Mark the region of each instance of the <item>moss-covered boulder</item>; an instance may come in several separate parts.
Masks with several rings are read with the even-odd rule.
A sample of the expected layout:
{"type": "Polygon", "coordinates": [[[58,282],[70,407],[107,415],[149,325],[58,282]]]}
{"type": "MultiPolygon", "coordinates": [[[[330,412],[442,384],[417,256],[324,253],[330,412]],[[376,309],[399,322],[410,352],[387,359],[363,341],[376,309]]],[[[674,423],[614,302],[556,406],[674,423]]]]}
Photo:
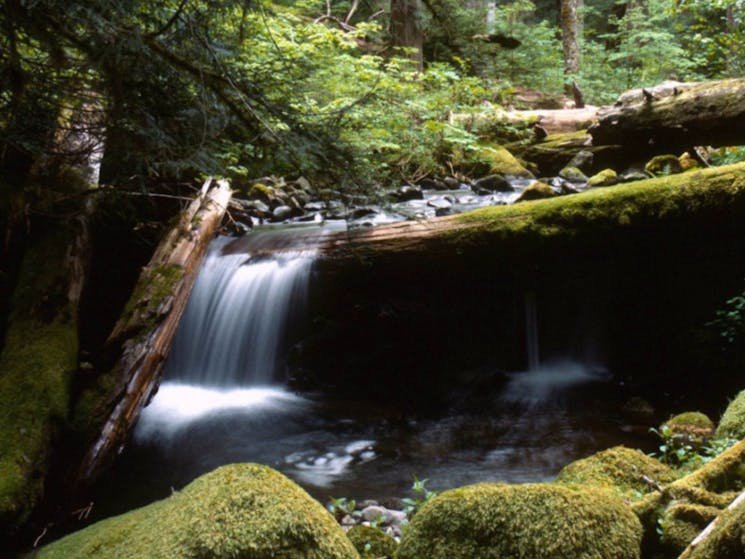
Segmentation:
{"type": "Polygon", "coordinates": [[[694,548],[688,559],[742,559],[745,555],[745,500],[738,505],[724,512],[718,520],[712,532],[703,542],[694,548]]]}
{"type": "Polygon", "coordinates": [[[359,555],[340,527],[326,510],[293,482],[270,468],[254,464],[235,464],[222,467],[199,478],[171,497],[125,514],[102,521],[47,546],[38,555],[39,559],[69,559],[74,558],[99,559],[207,559],[238,558],[265,559],[358,559],[359,555]]]}
{"type": "Polygon", "coordinates": [[[534,178],[533,174],[505,148],[501,146],[493,144],[482,144],[475,151],[474,158],[487,164],[489,173],[502,175],[507,177],[534,178]]]}
{"type": "Polygon", "coordinates": [[[615,489],[631,500],[636,499],[653,490],[644,478],[652,480],[660,485],[672,482],[676,477],[674,471],[666,465],[636,449],[631,449],[621,446],[617,446],[597,453],[586,458],[571,463],[563,468],[557,476],[556,481],[563,484],[586,484],[602,486],[615,489]]]}
{"type": "Polygon", "coordinates": [[[594,175],[587,180],[587,187],[602,187],[613,186],[619,182],[617,173],[612,169],[606,169],[594,175]]]}
{"type": "Polygon", "coordinates": [[[673,445],[678,446],[688,445],[696,449],[703,447],[714,435],[715,428],[714,424],[709,417],[700,412],[685,412],[672,417],[660,426],[659,431],[665,435],[673,445]]]}
{"type": "Polygon", "coordinates": [[[553,189],[548,185],[539,181],[534,181],[525,188],[525,189],[515,201],[515,203],[535,200],[549,198],[557,196],[553,189]]]}
{"type": "Polygon", "coordinates": [[[361,559],[392,559],[397,548],[398,544],[394,538],[388,535],[381,530],[372,526],[356,525],[347,532],[347,536],[359,553],[361,559]]]}
{"type": "Polygon", "coordinates": [[[714,507],[687,503],[672,503],[664,512],[659,523],[660,541],[664,548],[676,556],[680,554],[707,525],[719,514],[720,510],[714,507]]]}
{"type": "Polygon", "coordinates": [[[720,420],[717,428],[715,434],[717,438],[730,437],[741,439],[745,439],[745,390],[742,390],[728,406],[725,411],[720,420]]]}
{"type": "Polygon", "coordinates": [[[638,520],[621,498],[602,488],[539,484],[513,485],[484,483],[447,491],[427,503],[412,520],[403,536],[396,559],[494,559],[519,558],[542,559],[555,558],[592,559],[605,558],[622,559],[639,557],[642,531],[638,520]]]}
{"type": "Polygon", "coordinates": [[[677,156],[673,155],[659,155],[654,157],[645,164],[645,171],[649,174],[653,176],[669,175],[673,174],[682,173],[683,169],[677,156]]]}
{"type": "Polygon", "coordinates": [[[699,161],[694,158],[689,152],[684,152],[678,159],[682,169],[684,172],[687,171],[697,169],[701,167],[699,161]]]}
{"type": "Polygon", "coordinates": [[[588,177],[579,169],[575,167],[566,167],[561,169],[559,173],[560,177],[571,182],[578,183],[585,183],[588,181],[588,177]]]}

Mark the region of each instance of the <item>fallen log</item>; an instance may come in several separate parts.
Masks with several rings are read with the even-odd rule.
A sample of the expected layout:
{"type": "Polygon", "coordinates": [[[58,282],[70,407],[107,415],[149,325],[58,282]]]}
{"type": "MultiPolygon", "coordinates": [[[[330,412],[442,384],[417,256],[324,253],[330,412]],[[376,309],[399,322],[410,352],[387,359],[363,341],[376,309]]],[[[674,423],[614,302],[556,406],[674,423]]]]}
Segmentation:
{"type": "Polygon", "coordinates": [[[201,260],[224,215],[232,193],[227,182],[208,179],[200,192],[159,244],[152,258],[142,272],[131,297],[107,341],[108,347],[121,348],[120,356],[113,368],[100,379],[96,389],[84,395],[78,406],[77,415],[105,419],[95,440],[82,461],[77,474],[77,483],[82,486],[93,480],[122,447],[131,431],[143,406],[147,403],[157,387],[160,375],[177,326],[184,309],[201,260]]]}
{"type": "Polygon", "coordinates": [[[536,125],[540,126],[549,134],[568,133],[586,129],[596,121],[599,107],[592,106],[576,109],[547,109],[525,110],[513,110],[495,109],[491,111],[476,114],[458,113],[451,113],[449,122],[463,122],[473,124],[507,124],[529,129],[536,125]]]}
{"type": "MultiPolygon", "coordinates": [[[[679,559],[690,559],[693,554],[698,547],[706,542],[711,535],[716,529],[722,518],[722,514],[720,514],[692,541],[679,557],[679,559]]],[[[745,502],[745,490],[739,494],[737,498],[733,500],[724,512],[733,510],[745,502]]]]}
{"type": "Polygon", "coordinates": [[[613,107],[601,109],[598,113],[598,122],[588,129],[594,145],[620,145],[629,151],[646,155],[665,153],[678,154],[693,147],[703,145],[716,147],[745,144],[745,78],[689,84],[663,84],[655,88],[636,90],[625,93],[613,107]]]}

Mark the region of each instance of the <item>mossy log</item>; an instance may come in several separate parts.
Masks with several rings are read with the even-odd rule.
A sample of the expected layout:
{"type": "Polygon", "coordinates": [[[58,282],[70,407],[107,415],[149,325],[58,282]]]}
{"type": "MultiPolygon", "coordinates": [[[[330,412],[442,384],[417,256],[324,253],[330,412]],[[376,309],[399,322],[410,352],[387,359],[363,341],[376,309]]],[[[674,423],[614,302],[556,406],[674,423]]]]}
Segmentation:
{"type": "Polygon", "coordinates": [[[125,442],[143,407],[154,393],[177,326],[184,309],[200,263],[224,215],[232,193],[227,182],[208,180],[197,197],[180,216],[177,224],[173,226],[161,241],[149,263],[143,270],[131,297],[107,342],[108,347],[120,348],[120,357],[112,369],[101,377],[97,386],[81,398],[75,415],[95,422],[98,418],[100,429],[82,462],[77,476],[79,484],[85,484],[94,479],[125,442]]]}
{"type": "Polygon", "coordinates": [[[627,150],[646,154],[663,153],[679,153],[694,146],[709,145],[714,147],[745,144],[745,79],[741,78],[692,84],[672,84],[623,94],[615,106],[599,111],[598,122],[589,129],[594,145],[622,145],[627,150]]]}
{"type": "MultiPolygon", "coordinates": [[[[714,519],[688,546],[679,557],[679,559],[690,559],[699,547],[706,543],[709,538],[717,529],[724,515],[722,514],[714,519]]],[[[734,510],[745,503],[745,490],[739,494],[737,498],[733,500],[727,508],[725,512],[734,510]]],[[[702,555],[707,557],[711,555],[702,555]]]]}
{"type": "Polygon", "coordinates": [[[54,441],[69,412],[71,383],[78,366],[78,307],[87,271],[89,245],[87,219],[82,215],[65,223],[55,223],[49,230],[34,241],[25,253],[12,300],[5,345],[0,358],[0,487],[0,538],[13,535],[29,517],[42,498],[54,441]]]}
{"type": "Polygon", "coordinates": [[[700,218],[740,219],[745,217],[745,163],[628,183],[608,188],[593,189],[583,193],[513,205],[484,208],[463,214],[421,221],[409,221],[379,227],[327,235],[322,241],[320,267],[336,268],[358,265],[363,267],[397,261],[404,262],[416,258],[437,261],[443,257],[457,258],[466,254],[530,257],[531,251],[546,249],[551,243],[596,242],[609,235],[625,235],[634,230],[686,221],[691,226],[700,218]]]}

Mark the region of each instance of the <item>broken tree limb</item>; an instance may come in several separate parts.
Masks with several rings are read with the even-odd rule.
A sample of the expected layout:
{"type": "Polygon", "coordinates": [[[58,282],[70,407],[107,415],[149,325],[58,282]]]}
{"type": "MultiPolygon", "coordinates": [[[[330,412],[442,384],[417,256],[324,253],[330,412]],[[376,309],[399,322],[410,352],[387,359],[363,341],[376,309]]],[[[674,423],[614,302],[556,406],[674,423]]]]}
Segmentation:
{"type": "Polygon", "coordinates": [[[120,357],[107,376],[106,386],[113,386],[98,407],[104,406],[106,420],[81,463],[78,474],[78,483],[84,484],[95,478],[102,468],[123,446],[142,409],[156,389],[162,369],[180,318],[184,309],[200,263],[226,211],[232,192],[227,182],[208,179],[196,198],[181,215],[176,225],[170,229],[158,246],[148,265],[144,268],[131,297],[107,342],[108,346],[121,347],[120,357]]]}
{"type": "Polygon", "coordinates": [[[745,144],[745,78],[689,84],[663,84],[655,88],[645,89],[625,93],[614,106],[598,111],[598,122],[589,129],[594,145],[622,145],[625,149],[648,155],[660,153],[680,153],[694,146],[708,145],[715,147],[745,144]]]}

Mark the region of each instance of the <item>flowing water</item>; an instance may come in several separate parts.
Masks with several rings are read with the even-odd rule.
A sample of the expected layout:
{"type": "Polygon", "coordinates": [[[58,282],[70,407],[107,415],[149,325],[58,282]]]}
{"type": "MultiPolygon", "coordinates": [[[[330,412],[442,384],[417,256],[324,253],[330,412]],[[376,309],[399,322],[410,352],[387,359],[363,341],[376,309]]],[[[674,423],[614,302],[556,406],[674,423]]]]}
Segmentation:
{"type": "Polygon", "coordinates": [[[440,489],[482,481],[528,482],[551,479],[565,463],[620,442],[636,448],[649,443],[645,429],[635,429],[620,419],[619,411],[624,396],[607,371],[571,360],[539,361],[537,305],[533,293],[525,296],[529,370],[507,374],[497,371],[480,372],[499,381],[493,391],[476,390],[477,394],[453,392],[452,401],[437,416],[406,413],[380,402],[335,400],[324,394],[293,394],[282,383],[288,330],[301,316],[314,256],[312,249],[296,250],[287,231],[253,232],[239,241],[221,238],[213,242],[194,287],[168,359],[164,382],[137,424],[134,441],[102,489],[98,514],[111,515],[165,496],[172,490],[223,464],[244,461],[264,463],[285,472],[321,500],[342,496],[369,498],[406,495],[414,477],[429,479],[431,488],[440,489]]]}

